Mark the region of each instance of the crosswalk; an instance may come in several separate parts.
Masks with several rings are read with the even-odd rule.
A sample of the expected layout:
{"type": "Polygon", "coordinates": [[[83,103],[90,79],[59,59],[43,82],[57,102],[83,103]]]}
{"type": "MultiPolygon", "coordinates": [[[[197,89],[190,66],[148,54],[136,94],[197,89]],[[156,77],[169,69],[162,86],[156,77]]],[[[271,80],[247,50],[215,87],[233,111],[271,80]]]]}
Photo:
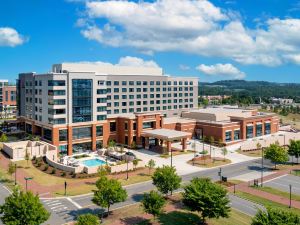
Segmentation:
{"type": "Polygon", "coordinates": [[[69,208],[71,207],[66,204],[68,203],[61,199],[43,199],[42,201],[45,206],[51,213],[52,215],[53,213],[56,214],[61,219],[66,222],[70,222],[74,220],[74,215],[71,215],[70,212],[72,209],[69,208]]]}

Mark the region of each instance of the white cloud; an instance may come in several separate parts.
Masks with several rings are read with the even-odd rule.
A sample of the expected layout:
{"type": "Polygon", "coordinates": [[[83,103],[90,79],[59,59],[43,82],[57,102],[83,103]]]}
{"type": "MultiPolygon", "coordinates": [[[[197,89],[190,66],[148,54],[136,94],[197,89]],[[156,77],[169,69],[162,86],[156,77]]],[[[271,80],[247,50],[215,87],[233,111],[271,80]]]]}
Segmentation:
{"type": "Polygon", "coordinates": [[[186,65],[182,64],[180,64],[179,67],[179,69],[184,71],[189,70],[190,70],[190,67],[186,65]]]}
{"type": "Polygon", "coordinates": [[[99,65],[114,66],[112,65],[120,66],[124,66],[141,67],[145,67],[160,68],[158,64],[155,61],[151,60],[145,60],[141,58],[129,56],[124,56],[126,57],[121,57],[118,62],[119,63],[113,64],[108,62],[98,61],[90,62],[92,61],[81,61],[76,63],[89,64],[99,65]]]}
{"type": "Polygon", "coordinates": [[[83,36],[90,40],[94,40],[102,44],[115,47],[131,47],[135,48],[141,52],[152,54],[155,52],[172,51],[176,51],[211,57],[221,57],[230,59],[243,64],[260,64],[270,66],[277,66],[286,63],[295,63],[294,59],[299,54],[300,48],[300,19],[280,19],[276,18],[260,21],[258,28],[252,29],[246,27],[239,15],[239,12],[235,12],[217,7],[207,0],[202,0],[194,1],[190,0],[178,1],[174,5],[174,0],[163,0],[152,2],[138,1],[140,2],[109,0],[111,1],[86,1],[86,23],[80,23],[83,27],[81,32],[83,36]],[[104,19],[108,22],[102,26],[97,25],[99,19],[104,19]]]}
{"type": "Polygon", "coordinates": [[[18,33],[15,29],[8,27],[0,27],[0,46],[2,46],[15,47],[15,46],[23,44],[26,41],[24,37],[18,33]]]}
{"type": "Polygon", "coordinates": [[[245,78],[246,74],[243,72],[242,72],[231,64],[222,64],[208,65],[202,64],[198,66],[197,65],[196,69],[205,74],[211,76],[218,76],[230,79],[241,79],[245,78]]]}

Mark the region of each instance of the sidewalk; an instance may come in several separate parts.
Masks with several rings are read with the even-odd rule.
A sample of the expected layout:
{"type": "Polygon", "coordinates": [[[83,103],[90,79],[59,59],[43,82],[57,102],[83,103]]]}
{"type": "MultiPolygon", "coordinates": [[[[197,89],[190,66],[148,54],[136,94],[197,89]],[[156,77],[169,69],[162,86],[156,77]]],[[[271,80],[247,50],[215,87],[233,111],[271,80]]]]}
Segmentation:
{"type": "MultiPolygon", "coordinates": [[[[274,202],[289,206],[290,200],[286,198],[273,194],[257,189],[250,187],[248,182],[244,182],[239,184],[235,187],[237,191],[240,191],[248,193],[252,195],[260,197],[274,202]]],[[[300,165],[296,165],[292,167],[294,168],[285,169],[264,177],[264,182],[268,181],[269,180],[275,179],[285,175],[290,174],[290,171],[296,169],[300,169],[300,165]]],[[[291,203],[294,208],[300,209],[300,202],[298,201],[292,200],[291,203]]],[[[227,189],[231,192],[235,191],[234,190],[233,186],[232,186],[227,189]]]]}

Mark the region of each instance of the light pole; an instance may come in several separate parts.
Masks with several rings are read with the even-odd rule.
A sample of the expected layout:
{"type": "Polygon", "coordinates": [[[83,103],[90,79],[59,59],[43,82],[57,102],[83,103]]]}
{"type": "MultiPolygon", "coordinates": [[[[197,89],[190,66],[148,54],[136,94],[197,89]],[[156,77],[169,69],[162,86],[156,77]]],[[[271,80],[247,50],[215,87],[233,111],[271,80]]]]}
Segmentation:
{"type": "Polygon", "coordinates": [[[196,138],[194,138],[194,147],[193,145],[194,149],[194,153],[193,164],[194,167],[194,163],[196,155],[196,138]]]}
{"type": "Polygon", "coordinates": [[[291,203],[292,197],[292,186],[293,185],[289,184],[289,193],[290,191],[289,196],[289,208],[291,208],[292,202],[291,203]]]}
{"type": "Polygon", "coordinates": [[[66,197],[67,193],[67,184],[66,180],[64,184],[65,190],[64,196],[65,195],[66,197]]]}
{"type": "Polygon", "coordinates": [[[17,165],[15,163],[14,167],[15,165],[15,187],[17,184],[17,165]]]}
{"type": "MultiPolygon", "coordinates": [[[[130,179],[129,178],[128,164],[129,163],[128,160],[129,155],[127,154],[126,157],[127,168],[126,173],[126,180],[130,179]]],[[[127,153],[128,153],[128,149],[127,148],[127,153]]]]}
{"type": "Polygon", "coordinates": [[[264,147],[262,147],[262,153],[261,168],[261,187],[263,187],[263,177],[264,163],[264,147]]]}
{"type": "Polygon", "coordinates": [[[34,178],[32,177],[24,177],[26,184],[26,191],[27,193],[27,189],[28,185],[27,187],[28,180],[32,180],[34,178]]]}
{"type": "Polygon", "coordinates": [[[173,158],[172,149],[171,147],[171,167],[174,167],[172,165],[173,161],[172,156],[173,158]]]}

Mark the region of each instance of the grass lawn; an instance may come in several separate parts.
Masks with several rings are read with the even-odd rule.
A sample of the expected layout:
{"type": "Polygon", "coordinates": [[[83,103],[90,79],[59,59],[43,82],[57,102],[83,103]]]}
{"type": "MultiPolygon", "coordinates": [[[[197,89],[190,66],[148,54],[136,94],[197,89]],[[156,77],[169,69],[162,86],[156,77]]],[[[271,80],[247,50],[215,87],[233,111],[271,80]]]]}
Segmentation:
{"type": "Polygon", "coordinates": [[[266,207],[271,207],[284,210],[290,210],[295,213],[300,214],[300,210],[295,208],[293,208],[289,209],[288,206],[263,198],[247,193],[239,191],[237,191],[236,194],[238,196],[263,205],[266,207]]]}
{"type": "MultiPolygon", "coordinates": [[[[203,161],[205,160],[197,160],[194,162],[194,166],[196,166],[206,168],[210,168],[224,165],[232,163],[231,162],[231,160],[227,159],[225,159],[225,161],[222,159],[216,159],[215,161],[211,160],[206,159],[208,160],[203,161]]],[[[191,160],[187,162],[189,163],[187,164],[193,165],[193,161],[191,160]]]]}
{"type": "Polygon", "coordinates": [[[2,168],[0,168],[0,182],[2,183],[10,189],[13,189],[14,185],[14,181],[12,177],[13,176],[11,176],[2,168]]]}
{"type": "MultiPolygon", "coordinates": [[[[188,151],[183,152],[185,151],[172,151],[172,153],[173,157],[178,155],[191,154],[195,152],[191,150],[186,150],[188,151]]],[[[171,157],[171,155],[167,153],[163,153],[165,154],[161,154],[160,157],[163,158],[167,158],[171,157]]]]}
{"type": "MultiPolygon", "coordinates": [[[[199,214],[182,209],[167,210],[162,214],[154,221],[152,216],[144,213],[142,208],[139,203],[134,205],[130,206],[114,211],[108,218],[104,220],[104,225],[113,224],[120,224],[117,222],[123,222],[124,224],[131,225],[135,224],[136,225],[198,225],[200,220],[199,214]]],[[[235,210],[232,210],[229,218],[211,219],[207,221],[209,225],[251,225],[251,217],[235,210]]],[[[165,208],[170,207],[171,203],[169,202],[165,208]]]]}
{"type": "MultiPolygon", "coordinates": [[[[287,192],[282,191],[271,187],[265,186],[261,187],[252,187],[266,192],[273,194],[284,197],[285,198],[289,199],[289,193],[287,192]]],[[[298,195],[292,194],[292,199],[295,200],[300,201],[300,195],[298,195]]]]}
{"type": "Polygon", "coordinates": [[[238,150],[235,152],[237,152],[244,155],[252,157],[261,157],[262,153],[262,152],[261,150],[247,151],[238,150]]]}
{"type": "Polygon", "coordinates": [[[281,120],[282,118],[283,123],[288,123],[294,126],[295,128],[300,129],[300,115],[298,114],[290,114],[292,113],[288,114],[287,116],[283,116],[278,114],[278,115],[280,118],[281,120]]]}
{"type": "Polygon", "coordinates": [[[293,169],[292,174],[296,176],[300,176],[300,170],[294,170],[293,169]]]}

